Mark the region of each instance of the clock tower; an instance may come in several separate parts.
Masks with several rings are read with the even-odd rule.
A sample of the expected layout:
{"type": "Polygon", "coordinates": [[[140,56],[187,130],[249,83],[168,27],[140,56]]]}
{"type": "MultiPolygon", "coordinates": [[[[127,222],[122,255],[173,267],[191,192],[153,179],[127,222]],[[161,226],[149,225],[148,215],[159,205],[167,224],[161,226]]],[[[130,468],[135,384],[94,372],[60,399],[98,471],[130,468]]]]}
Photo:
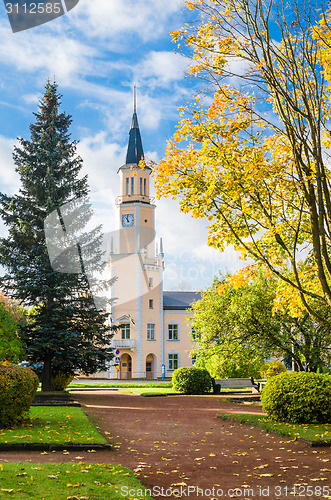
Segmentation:
{"type": "Polygon", "coordinates": [[[134,111],[131,126],[125,164],[118,171],[120,178],[120,195],[117,199],[117,203],[120,213],[120,226],[121,230],[120,247],[120,254],[126,254],[136,253],[142,250],[147,253],[149,258],[154,258],[152,241],[154,243],[154,215],[155,205],[150,197],[149,180],[151,169],[143,164],[144,160],[144,155],[136,109],[136,97],[134,100],[134,111]]]}
{"type": "Polygon", "coordinates": [[[121,378],[146,377],[148,372],[152,379],[160,369],[158,365],[163,357],[163,295],[163,272],[164,268],[162,242],[156,244],[155,231],[155,206],[150,195],[150,180],[151,168],[144,165],[144,154],[138,121],[136,106],[136,91],[134,91],[134,108],[125,163],[118,171],[120,178],[120,195],[116,200],[119,216],[119,230],[115,239],[111,245],[110,260],[112,275],[116,280],[112,288],[112,321],[121,327],[113,340],[113,347],[117,349],[116,368],[121,378]]]}

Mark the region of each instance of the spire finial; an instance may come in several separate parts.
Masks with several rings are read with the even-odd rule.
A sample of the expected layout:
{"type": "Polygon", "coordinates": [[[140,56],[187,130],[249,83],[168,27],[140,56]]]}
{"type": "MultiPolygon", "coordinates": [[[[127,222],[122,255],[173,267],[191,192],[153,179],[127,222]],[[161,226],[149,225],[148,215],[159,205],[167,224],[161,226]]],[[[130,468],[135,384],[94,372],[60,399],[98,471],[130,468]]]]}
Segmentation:
{"type": "Polygon", "coordinates": [[[137,102],[136,95],[136,84],[134,84],[134,113],[136,113],[136,106],[137,102]]]}

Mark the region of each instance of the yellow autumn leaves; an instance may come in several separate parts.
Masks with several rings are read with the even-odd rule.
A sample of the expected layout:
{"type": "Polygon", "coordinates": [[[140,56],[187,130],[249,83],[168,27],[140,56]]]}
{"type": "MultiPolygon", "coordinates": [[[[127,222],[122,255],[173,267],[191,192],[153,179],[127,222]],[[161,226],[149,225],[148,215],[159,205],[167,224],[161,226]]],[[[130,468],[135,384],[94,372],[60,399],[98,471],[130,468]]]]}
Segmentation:
{"type": "MultiPolygon", "coordinates": [[[[279,15],[277,37],[262,0],[250,4],[242,0],[194,0],[186,2],[189,8],[203,13],[200,24],[187,25],[173,33],[173,40],[192,58],[190,73],[202,76],[207,83],[207,92],[197,96],[192,104],[181,108],[183,116],[172,138],[168,142],[164,158],[153,169],[157,195],[179,198],[180,209],[196,218],[205,218],[209,229],[208,244],[222,251],[230,244],[245,258],[252,258],[281,279],[275,309],[285,309],[297,317],[305,309],[317,320],[320,304],[331,304],[331,254],[329,229],[331,225],[330,178],[327,156],[331,141],[328,124],[331,106],[330,93],[331,69],[331,16],[329,11],[321,15],[307,11],[305,21],[288,21],[286,7],[271,1],[270,12],[279,15]]],[[[292,6],[291,16],[300,19],[300,12],[292,6]]]]}

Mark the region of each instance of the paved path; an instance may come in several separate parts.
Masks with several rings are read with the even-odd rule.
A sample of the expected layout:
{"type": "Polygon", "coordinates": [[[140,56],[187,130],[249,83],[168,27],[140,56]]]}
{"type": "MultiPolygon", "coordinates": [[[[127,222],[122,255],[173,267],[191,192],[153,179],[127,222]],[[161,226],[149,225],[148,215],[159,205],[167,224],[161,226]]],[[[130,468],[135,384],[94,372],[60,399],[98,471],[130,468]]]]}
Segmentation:
{"type": "Polygon", "coordinates": [[[223,498],[268,499],[280,499],[293,498],[294,488],[297,498],[331,499],[331,483],[330,479],[331,459],[330,447],[316,448],[273,435],[269,435],[257,428],[221,420],[218,416],[221,412],[261,413],[261,407],[227,403],[217,396],[144,397],[111,392],[86,393],[82,392],[74,394],[87,412],[113,445],[113,450],[94,453],[74,452],[65,455],[60,452],[43,455],[39,453],[2,453],[1,458],[10,461],[26,460],[59,462],[80,460],[91,462],[119,463],[134,469],[145,486],[156,487],[167,498],[178,498],[176,490],[185,498],[219,499],[223,498]]]}

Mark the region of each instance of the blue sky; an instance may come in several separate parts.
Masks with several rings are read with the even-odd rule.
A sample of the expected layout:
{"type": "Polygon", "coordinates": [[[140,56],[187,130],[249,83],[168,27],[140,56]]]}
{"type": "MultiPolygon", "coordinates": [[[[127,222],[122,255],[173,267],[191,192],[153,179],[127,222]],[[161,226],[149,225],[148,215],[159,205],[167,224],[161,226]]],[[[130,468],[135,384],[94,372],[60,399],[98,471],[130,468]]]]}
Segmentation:
{"type": "MultiPolygon", "coordinates": [[[[17,136],[29,138],[29,124],[35,120],[32,114],[36,110],[47,78],[55,79],[63,96],[62,109],[73,117],[72,138],[79,141],[78,151],[84,161],[84,173],[88,173],[92,196],[97,213],[107,229],[112,229],[116,215],[113,201],[119,193],[119,180],[116,172],[124,162],[132,111],[132,84],[137,83],[139,121],[146,158],[157,161],[163,157],[167,139],[173,134],[179,116],[177,108],[191,100],[200,83],[187,77],[188,60],[176,53],[169,32],[178,28],[191,19],[181,0],[80,0],[79,4],[66,15],[39,27],[13,34],[3,4],[0,5],[0,30],[1,34],[0,63],[0,190],[8,194],[16,193],[20,184],[11,157],[17,136]]],[[[167,198],[157,201],[156,217],[158,234],[163,237],[166,264],[165,289],[200,289],[210,283],[219,270],[233,271],[244,265],[231,248],[222,254],[206,246],[207,236],[206,223],[179,213],[178,203],[167,198]]]]}

